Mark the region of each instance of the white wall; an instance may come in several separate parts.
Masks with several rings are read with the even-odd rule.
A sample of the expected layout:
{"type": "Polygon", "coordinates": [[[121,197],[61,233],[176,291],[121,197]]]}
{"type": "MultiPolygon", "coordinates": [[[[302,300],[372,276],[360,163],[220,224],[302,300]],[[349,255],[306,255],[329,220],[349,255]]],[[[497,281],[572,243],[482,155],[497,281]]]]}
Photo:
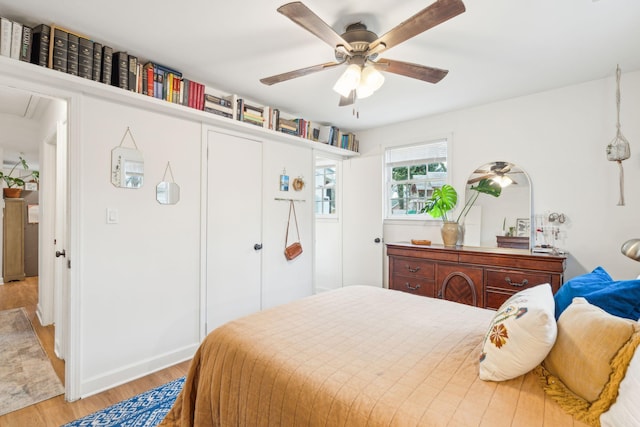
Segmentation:
{"type": "MultiPolygon", "coordinates": [[[[280,143],[271,142],[263,146],[263,218],[262,285],[262,308],[265,309],[303,297],[311,295],[313,291],[312,265],[313,261],[313,169],[313,151],[305,147],[297,147],[280,143]],[[284,255],[286,231],[289,208],[289,202],[276,200],[276,198],[289,198],[303,201],[295,202],[295,206],[303,252],[300,256],[291,261],[287,261],[284,255]],[[279,178],[284,168],[290,179],[289,191],[280,191],[279,178]],[[291,184],[296,177],[302,177],[306,184],[302,191],[294,191],[291,184]]],[[[292,215],[288,241],[293,242],[297,238],[294,219],[292,215]]]]}
{"type": "MultiPolygon", "coordinates": [[[[533,189],[533,208],[535,213],[561,212],[567,215],[565,249],[569,252],[565,279],[591,270],[601,264],[616,280],[636,277],[640,271],[640,264],[620,255],[620,246],[627,239],[640,236],[640,227],[637,220],[640,206],[640,192],[637,186],[640,181],[640,121],[636,120],[640,112],[640,72],[622,74],[621,85],[622,96],[621,117],[622,131],[630,142],[632,158],[624,162],[626,187],[626,206],[618,206],[618,165],[606,159],[605,148],[615,135],[615,76],[595,81],[481,106],[420,119],[359,133],[360,151],[365,155],[381,155],[385,146],[429,140],[433,136],[451,134],[452,153],[450,164],[453,186],[458,189],[464,188],[466,179],[476,167],[493,160],[510,161],[522,167],[531,177],[533,189]]],[[[397,223],[385,224],[385,242],[408,240],[417,236],[440,241],[438,222],[426,225],[422,222],[403,225],[397,223]]]]}
{"type": "MultiPolygon", "coordinates": [[[[80,355],[81,395],[89,394],[191,356],[199,340],[200,314],[200,174],[201,128],[200,124],[84,96],[82,100],[80,147],[81,169],[77,175],[80,179],[79,201],[81,218],[71,218],[80,224],[80,247],[72,261],[79,270],[80,325],[80,355]],[[128,126],[144,159],[144,186],[139,189],[115,188],[110,181],[111,150],[120,145],[128,126]],[[171,162],[175,182],[180,186],[180,201],[175,205],[161,205],[155,199],[155,187],[163,178],[167,162],[171,162]],[[106,224],[106,208],[117,209],[119,224],[106,224]]],[[[122,146],[133,147],[131,139],[127,137],[122,146]]]]}

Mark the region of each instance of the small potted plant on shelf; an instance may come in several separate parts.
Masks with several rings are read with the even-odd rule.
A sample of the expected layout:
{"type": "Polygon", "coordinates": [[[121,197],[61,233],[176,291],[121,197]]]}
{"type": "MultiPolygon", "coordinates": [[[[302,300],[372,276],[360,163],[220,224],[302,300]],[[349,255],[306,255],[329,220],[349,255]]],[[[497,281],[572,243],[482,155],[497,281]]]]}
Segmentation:
{"type": "Polygon", "coordinates": [[[457,192],[453,186],[446,184],[439,188],[434,189],[431,196],[426,202],[424,207],[421,212],[425,212],[435,218],[441,218],[443,221],[441,232],[444,246],[455,246],[458,240],[458,236],[461,231],[460,226],[469,211],[477,199],[480,193],[488,194],[495,197],[499,197],[501,193],[502,189],[499,183],[491,179],[481,179],[476,186],[471,185],[470,190],[476,191],[472,196],[468,198],[463,208],[455,221],[449,219],[447,213],[455,208],[458,198],[457,192]]]}
{"type": "Polygon", "coordinates": [[[31,172],[24,176],[14,177],[13,174],[20,165],[26,172],[30,169],[25,159],[21,156],[19,156],[19,161],[13,166],[9,172],[5,174],[3,171],[0,171],[0,178],[5,182],[6,186],[3,190],[5,198],[19,198],[25,183],[25,179],[33,176],[37,183],[40,174],[36,171],[31,172]]]}

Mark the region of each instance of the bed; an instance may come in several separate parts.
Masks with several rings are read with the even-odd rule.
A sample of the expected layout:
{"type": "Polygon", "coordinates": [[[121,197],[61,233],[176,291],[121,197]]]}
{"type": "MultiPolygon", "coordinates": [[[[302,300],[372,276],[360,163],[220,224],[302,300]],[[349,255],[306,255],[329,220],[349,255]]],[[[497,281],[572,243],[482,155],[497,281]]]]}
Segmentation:
{"type": "Polygon", "coordinates": [[[194,357],[183,389],[161,426],[459,426],[586,426],[567,413],[543,391],[538,374],[533,371],[507,381],[483,381],[478,377],[479,357],[488,326],[497,312],[442,300],[416,296],[397,291],[363,286],[354,286],[316,295],[232,321],[212,331],[202,343],[194,357]]]}

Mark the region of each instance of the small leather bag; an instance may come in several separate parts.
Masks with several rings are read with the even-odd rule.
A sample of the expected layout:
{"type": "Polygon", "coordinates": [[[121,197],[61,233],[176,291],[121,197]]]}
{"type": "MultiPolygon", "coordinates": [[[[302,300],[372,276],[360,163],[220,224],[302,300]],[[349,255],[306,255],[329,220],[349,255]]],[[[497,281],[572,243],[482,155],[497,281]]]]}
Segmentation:
{"type": "Polygon", "coordinates": [[[295,209],[294,202],[290,200],[290,207],[285,240],[285,248],[284,253],[287,260],[292,260],[298,256],[303,252],[300,240],[296,214],[295,209]],[[288,237],[290,225],[290,220],[292,210],[296,227],[297,241],[290,244],[288,244],[288,237]]]}

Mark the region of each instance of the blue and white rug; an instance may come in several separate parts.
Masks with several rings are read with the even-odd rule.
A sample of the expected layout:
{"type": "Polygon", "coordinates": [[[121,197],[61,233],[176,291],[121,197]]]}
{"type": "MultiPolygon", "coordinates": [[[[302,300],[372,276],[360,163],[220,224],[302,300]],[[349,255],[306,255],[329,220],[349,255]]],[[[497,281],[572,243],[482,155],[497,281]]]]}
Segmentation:
{"type": "Polygon", "coordinates": [[[177,396],[182,389],[185,381],[185,377],[183,377],[113,405],[102,410],[91,414],[67,424],[61,427],[97,426],[102,427],[155,427],[162,421],[174,403],[177,396]]]}

